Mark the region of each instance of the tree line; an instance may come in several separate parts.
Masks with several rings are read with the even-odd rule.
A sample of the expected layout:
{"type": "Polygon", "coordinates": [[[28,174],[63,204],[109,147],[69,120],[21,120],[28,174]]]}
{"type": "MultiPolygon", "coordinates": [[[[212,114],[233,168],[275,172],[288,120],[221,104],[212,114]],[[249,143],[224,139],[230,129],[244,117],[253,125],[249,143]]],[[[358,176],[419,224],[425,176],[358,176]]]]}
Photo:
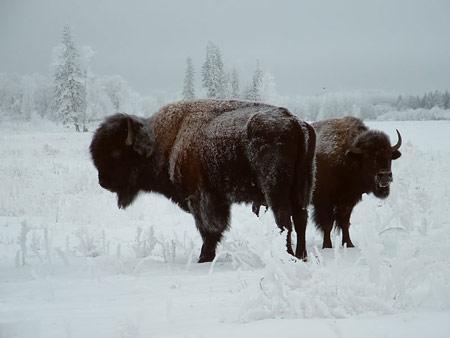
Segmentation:
{"type": "MultiPolygon", "coordinates": [[[[236,67],[226,70],[221,49],[214,42],[208,42],[206,48],[206,56],[201,68],[201,84],[207,98],[218,99],[243,99],[257,101],[270,101],[276,93],[274,78],[269,72],[262,69],[258,59],[256,62],[256,67],[250,82],[241,90],[240,77],[236,67]]],[[[202,95],[196,95],[195,76],[195,71],[192,58],[188,57],[186,61],[186,69],[185,73],[182,93],[185,100],[191,100],[197,97],[202,97],[202,95]]]]}
{"type": "Polygon", "coordinates": [[[436,90],[425,93],[423,96],[416,95],[416,96],[411,95],[404,97],[401,95],[398,96],[395,106],[398,110],[413,109],[420,109],[418,108],[427,109],[432,109],[433,107],[437,107],[443,109],[450,109],[450,93],[447,91],[444,92],[436,90]]]}
{"type": "MultiPolygon", "coordinates": [[[[77,48],[70,26],[66,25],[62,31],[60,43],[53,49],[53,55],[52,66],[53,74],[50,78],[37,74],[21,76],[13,74],[0,73],[0,111],[2,115],[17,120],[30,120],[33,114],[61,123],[66,126],[74,127],[76,131],[86,131],[88,122],[95,120],[114,113],[127,112],[131,114],[149,114],[157,110],[161,105],[180,98],[179,94],[163,94],[156,97],[142,97],[132,89],[126,81],[120,76],[97,76],[90,70],[90,62],[95,53],[90,47],[77,48]]],[[[189,99],[200,97],[257,100],[270,100],[270,95],[275,92],[273,78],[269,73],[262,70],[258,61],[251,82],[241,91],[239,74],[236,68],[227,71],[224,64],[222,53],[219,47],[210,41],[206,47],[206,57],[201,70],[202,84],[205,91],[199,96],[195,89],[195,72],[192,59],[188,58],[182,93],[182,98],[189,99]]]]}
{"type": "Polygon", "coordinates": [[[120,76],[97,76],[90,70],[90,62],[95,53],[89,47],[77,48],[70,26],[65,26],[62,31],[60,44],[54,48],[52,65],[53,73],[51,78],[38,74],[20,75],[0,73],[0,116],[19,120],[29,120],[35,115],[61,123],[78,131],[86,131],[88,122],[98,120],[110,114],[125,112],[132,114],[151,114],[164,104],[181,98],[188,100],[204,97],[218,99],[241,99],[266,102],[284,106],[303,118],[310,120],[348,115],[352,115],[367,119],[375,119],[379,117],[393,118],[446,119],[449,115],[445,110],[450,110],[450,95],[448,91],[431,91],[420,96],[408,95],[377,94],[321,93],[320,95],[287,97],[279,95],[276,91],[274,77],[256,61],[252,76],[244,84],[237,68],[225,66],[222,50],[213,42],[207,42],[205,57],[197,73],[192,58],[187,58],[185,71],[180,93],[162,93],[157,96],[142,97],[120,76]],[[399,115],[394,111],[403,111],[408,113],[399,115]],[[196,80],[201,84],[196,86],[196,80]]]}

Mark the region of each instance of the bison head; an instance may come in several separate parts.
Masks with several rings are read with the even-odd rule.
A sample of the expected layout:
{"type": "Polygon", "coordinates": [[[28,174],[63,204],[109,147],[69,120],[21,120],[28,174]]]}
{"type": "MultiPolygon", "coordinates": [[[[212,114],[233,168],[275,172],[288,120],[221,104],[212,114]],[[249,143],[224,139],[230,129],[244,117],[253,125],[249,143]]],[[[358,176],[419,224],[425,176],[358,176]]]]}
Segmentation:
{"type": "Polygon", "coordinates": [[[90,146],[90,150],[93,162],[98,171],[99,184],[104,188],[117,194],[118,204],[119,208],[124,208],[130,205],[137,195],[140,189],[140,185],[139,181],[143,170],[147,162],[147,158],[151,156],[154,146],[154,136],[153,132],[145,121],[140,118],[123,114],[116,114],[106,119],[95,132],[90,146]]]}
{"type": "Polygon", "coordinates": [[[369,130],[359,135],[355,140],[353,144],[347,152],[347,156],[357,162],[359,166],[359,171],[365,186],[367,187],[368,192],[373,192],[376,197],[381,198],[386,198],[390,192],[390,184],[393,179],[391,168],[391,162],[401,156],[399,149],[402,142],[401,135],[397,129],[398,142],[392,147],[388,137],[385,133],[379,131],[369,130]]]}

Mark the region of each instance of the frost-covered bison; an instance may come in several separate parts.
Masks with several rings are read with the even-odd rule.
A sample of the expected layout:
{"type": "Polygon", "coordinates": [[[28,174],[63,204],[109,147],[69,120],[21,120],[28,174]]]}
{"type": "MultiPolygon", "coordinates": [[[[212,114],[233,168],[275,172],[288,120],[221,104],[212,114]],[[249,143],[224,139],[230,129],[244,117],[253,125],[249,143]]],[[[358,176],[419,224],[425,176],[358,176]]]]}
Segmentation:
{"type": "Polygon", "coordinates": [[[372,193],[379,198],[385,198],[389,195],[392,179],[391,162],[402,155],[399,151],[402,141],[400,134],[397,129],[398,142],[392,147],[389,138],[385,133],[375,130],[371,130],[359,119],[352,117],[326,120],[312,123],[317,135],[316,164],[316,180],[312,201],[314,208],[314,219],[317,227],[323,231],[323,248],[332,248],[330,233],[334,225],[342,230],[342,246],[354,247],[349,234],[350,218],[353,208],[361,199],[363,193],[372,193]]]}
{"type": "Polygon", "coordinates": [[[140,191],[161,193],[186,211],[192,214],[203,241],[199,262],[208,262],[214,260],[216,247],[229,223],[231,203],[238,202],[266,204],[272,208],[277,226],[288,230],[287,249],[293,254],[291,246],[292,218],[297,235],[296,257],[306,257],[305,232],[307,217],[306,208],[310,201],[311,186],[313,181],[313,162],[315,146],[315,132],[311,126],[297,119],[286,109],[254,102],[200,100],[196,101],[184,101],[167,105],[148,119],[119,114],[107,118],[95,132],[90,148],[93,161],[98,171],[99,184],[104,188],[117,194],[119,208],[125,208],[131,204],[140,191]]]}

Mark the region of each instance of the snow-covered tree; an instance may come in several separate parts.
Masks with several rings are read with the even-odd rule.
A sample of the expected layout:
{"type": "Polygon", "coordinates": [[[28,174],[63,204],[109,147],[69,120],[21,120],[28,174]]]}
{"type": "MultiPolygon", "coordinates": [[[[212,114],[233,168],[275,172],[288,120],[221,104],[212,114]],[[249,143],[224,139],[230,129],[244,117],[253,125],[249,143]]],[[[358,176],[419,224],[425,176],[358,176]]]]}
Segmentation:
{"type": "Polygon", "coordinates": [[[240,97],[239,80],[239,76],[238,72],[236,68],[233,68],[232,72],[231,73],[231,81],[230,79],[231,85],[231,98],[236,99],[240,97]]]}
{"type": "Polygon", "coordinates": [[[20,115],[22,119],[29,121],[33,115],[37,113],[41,116],[47,115],[50,108],[51,85],[49,79],[39,74],[31,74],[29,75],[25,75],[21,77],[21,96],[20,115]]]}
{"type": "Polygon", "coordinates": [[[227,99],[231,99],[232,97],[231,77],[231,73],[227,72],[225,72],[224,81],[224,94],[223,98],[227,99]]]}
{"type": "Polygon", "coordinates": [[[103,79],[88,75],[87,82],[87,96],[86,119],[88,121],[99,120],[115,112],[113,105],[109,96],[105,88],[104,81],[103,79]]]}
{"type": "Polygon", "coordinates": [[[278,96],[276,88],[275,78],[274,77],[271,73],[267,71],[263,71],[263,74],[260,83],[259,92],[260,100],[264,102],[275,104],[277,104],[278,96]]]}
{"type": "Polygon", "coordinates": [[[54,79],[54,108],[59,118],[65,125],[69,124],[73,124],[78,132],[80,129],[80,125],[85,114],[86,106],[86,80],[85,75],[81,68],[80,61],[80,55],[75,45],[70,28],[67,24],[63,29],[62,38],[62,43],[54,49],[55,57],[54,64],[55,68],[54,79]]]}
{"type": "Polygon", "coordinates": [[[191,100],[195,98],[194,79],[194,69],[191,57],[187,58],[187,66],[185,74],[183,90],[183,98],[186,100],[191,100]]]}
{"type": "Polygon", "coordinates": [[[20,76],[16,74],[9,75],[4,73],[0,75],[0,111],[3,112],[3,115],[15,120],[24,120],[28,121],[34,114],[49,117],[48,113],[50,109],[51,93],[51,83],[47,78],[39,74],[32,74],[20,76]]]}
{"type": "Polygon", "coordinates": [[[444,91],[446,92],[443,95],[443,108],[446,109],[450,109],[450,93],[448,91],[444,91]]]}
{"type": "Polygon", "coordinates": [[[409,96],[406,103],[405,108],[408,108],[417,109],[421,107],[421,100],[419,96],[409,96]]]}
{"type": "Polygon", "coordinates": [[[202,82],[203,86],[207,91],[207,97],[212,98],[225,98],[225,76],[224,67],[222,59],[222,54],[218,46],[211,42],[208,42],[206,50],[206,58],[202,68],[202,82]]]}
{"type": "Polygon", "coordinates": [[[260,64],[258,60],[257,63],[255,71],[252,78],[252,81],[246,92],[246,99],[254,101],[260,101],[261,99],[261,90],[263,78],[264,73],[260,67],[260,64]]]}
{"type": "Polygon", "coordinates": [[[5,72],[0,75],[0,109],[5,112],[9,115],[14,118],[20,118],[21,112],[21,105],[23,93],[22,86],[22,82],[20,76],[15,74],[11,75],[6,74],[5,72]]]}
{"type": "Polygon", "coordinates": [[[404,101],[402,95],[399,95],[397,99],[395,104],[395,108],[398,110],[402,110],[404,107],[404,101]]]}
{"type": "Polygon", "coordinates": [[[130,96],[128,83],[120,76],[116,75],[117,76],[108,76],[103,79],[103,85],[104,89],[108,96],[112,104],[113,109],[114,113],[122,113],[128,111],[129,96],[130,96]]]}
{"type": "Polygon", "coordinates": [[[113,76],[109,76],[104,78],[102,82],[103,83],[103,87],[111,102],[113,109],[113,113],[121,113],[136,114],[140,112],[141,108],[141,103],[142,99],[139,94],[133,91],[127,81],[118,75],[113,76]]]}
{"type": "Polygon", "coordinates": [[[35,87],[33,93],[33,112],[38,114],[39,116],[49,118],[51,117],[52,106],[53,88],[52,79],[48,77],[37,74],[33,74],[34,82],[35,87]]]}
{"type": "Polygon", "coordinates": [[[104,110],[104,105],[99,103],[105,96],[103,88],[98,88],[97,84],[99,82],[92,72],[90,67],[91,61],[93,57],[96,53],[90,46],[83,46],[81,50],[81,64],[84,70],[85,83],[86,99],[86,108],[83,113],[82,120],[83,127],[83,131],[88,131],[87,125],[86,125],[88,121],[93,120],[97,116],[104,116],[103,112],[104,110]]]}

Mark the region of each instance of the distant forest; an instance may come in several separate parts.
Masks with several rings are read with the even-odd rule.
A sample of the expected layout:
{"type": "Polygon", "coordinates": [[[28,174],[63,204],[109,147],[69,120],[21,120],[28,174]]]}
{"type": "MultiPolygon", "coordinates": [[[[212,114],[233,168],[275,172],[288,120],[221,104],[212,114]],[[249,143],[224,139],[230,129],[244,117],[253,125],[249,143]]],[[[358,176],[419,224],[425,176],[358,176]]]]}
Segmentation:
{"type": "Polygon", "coordinates": [[[351,115],[367,119],[425,120],[434,119],[450,119],[450,95],[448,91],[437,90],[418,95],[413,95],[372,91],[336,92],[324,92],[311,96],[284,96],[276,91],[275,77],[256,60],[252,77],[244,82],[236,67],[226,67],[221,49],[212,42],[208,42],[204,60],[196,72],[195,63],[190,57],[186,57],[186,72],[180,75],[179,91],[175,93],[161,92],[154,95],[140,96],[121,75],[99,76],[92,71],[90,62],[95,53],[90,47],[77,48],[70,26],[65,26],[62,32],[61,41],[53,50],[53,58],[51,64],[53,73],[50,77],[39,74],[23,75],[0,73],[0,120],[29,121],[36,117],[51,120],[73,128],[78,131],[86,131],[89,123],[115,113],[127,113],[147,116],[158,110],[162,105],[176,100],[201,98],[254,100],[287,107],[300,117],[309,120],[315,120],[346,115],[351,115]]]}

